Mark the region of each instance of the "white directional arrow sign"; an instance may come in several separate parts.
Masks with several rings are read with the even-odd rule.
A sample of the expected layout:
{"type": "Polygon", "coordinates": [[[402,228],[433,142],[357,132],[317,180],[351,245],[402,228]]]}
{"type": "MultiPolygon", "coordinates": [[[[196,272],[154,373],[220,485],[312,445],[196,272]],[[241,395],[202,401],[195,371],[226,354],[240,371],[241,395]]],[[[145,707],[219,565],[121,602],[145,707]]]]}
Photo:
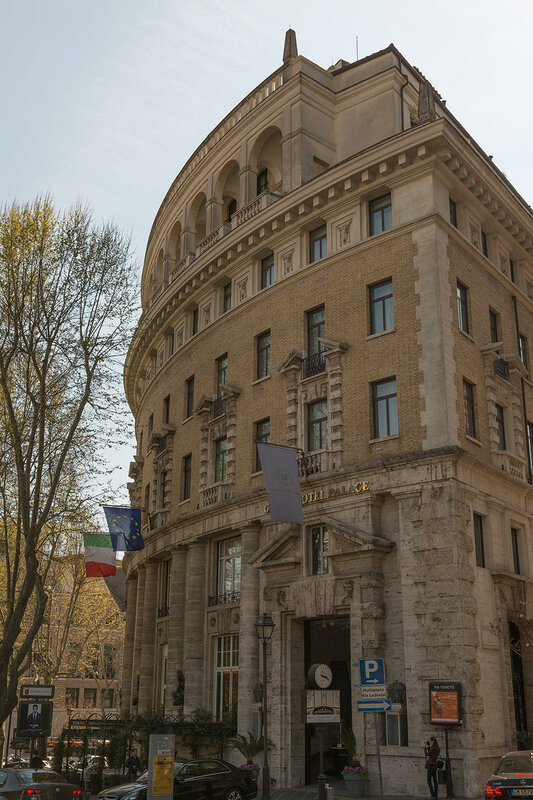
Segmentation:
{"type": "Polygon", "coordinates": [[[392,705],[390,700],[363,700],[357,702],[357,712],[383,712],[391,710],[392,705]]]}

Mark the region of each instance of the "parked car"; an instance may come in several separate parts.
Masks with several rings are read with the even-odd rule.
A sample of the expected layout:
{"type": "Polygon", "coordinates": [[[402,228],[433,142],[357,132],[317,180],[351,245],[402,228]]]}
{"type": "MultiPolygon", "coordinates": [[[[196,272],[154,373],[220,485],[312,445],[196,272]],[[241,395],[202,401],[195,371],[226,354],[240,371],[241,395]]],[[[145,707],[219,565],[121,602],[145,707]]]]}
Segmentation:
{"type": "Polygon", "coordinates": [[[511,751],[502,757],[498,766],[487,782],[485,789],[485,798],[502,798],[533,797],[533,751],[522,751],[511,751]]]}
{"type": "MultiPolygon", "coordinates": [[[[201,758],[174,761],[174,783],[173,792],[174,798],[200,798],[208,797],[212,800],[251,800],[257,796],[258,791],[255,776],[250,771],[240,769],[221,759],[213,758],[201,758]]],[[[145,772],[134,782],[108,788],[98,794],[98,800],[145,800],[148,781],[148,772],[145,772]]]]}
{"type": "Polygon", "coordinates": [[[82,791],[78,786],[68,783],[63,776],[50,770],[41,769],[41,770],[5,767],[0,769],[0,795],[7,800],[31,800],[36,795],[42,800],[81,800],[82,791]]]}

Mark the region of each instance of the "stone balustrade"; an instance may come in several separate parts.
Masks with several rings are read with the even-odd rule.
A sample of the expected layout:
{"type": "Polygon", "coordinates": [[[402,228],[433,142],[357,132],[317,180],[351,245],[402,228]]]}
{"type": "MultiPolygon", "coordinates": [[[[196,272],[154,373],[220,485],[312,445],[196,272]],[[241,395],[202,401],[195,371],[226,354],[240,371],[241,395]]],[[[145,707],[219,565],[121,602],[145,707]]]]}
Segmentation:
{"type": "Polygon", "coordinates": [[[200,492],[202,501],[202,507],[205,508],[213,506],[232,498],[233,494],[233,485],[226,482],[222,482],[201,490],[200,492]]]}

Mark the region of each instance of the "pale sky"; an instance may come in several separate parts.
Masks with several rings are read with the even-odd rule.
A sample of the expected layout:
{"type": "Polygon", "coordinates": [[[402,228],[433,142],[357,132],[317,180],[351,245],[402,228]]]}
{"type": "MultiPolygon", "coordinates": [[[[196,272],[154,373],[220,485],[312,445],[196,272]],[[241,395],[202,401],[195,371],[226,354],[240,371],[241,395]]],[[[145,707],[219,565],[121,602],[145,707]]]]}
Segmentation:
{"type": "MultiPolygon", "coordinates": [[[[355,61],[357,36],[360,58],[394,43],[408,61],[420,69],[447,102],[447,106],[529,203],[533,204],[533,172],[530,162],[533,124],[530,84],[532,61],[533,3],[529,0],[389,0],[320,2],[313,0],[99,0],[0,0],[0,203],[30,200],[37,194],[49,191],[59,207],[67,207],[79,199],[88,204],[99,218],[114,220],[132,239],[140,267],[151,224],[164,195],[183,164],[213,127],[250,91],[281,64],[285,30],[290,26],[296,31],[299,53],[326,68],[340,59],[355,61]]],[[[119,456],[114,484],[124,487],[134,445],[119,456]]],[[[121,487],[116,501],[128,497],[121,487]]]]}

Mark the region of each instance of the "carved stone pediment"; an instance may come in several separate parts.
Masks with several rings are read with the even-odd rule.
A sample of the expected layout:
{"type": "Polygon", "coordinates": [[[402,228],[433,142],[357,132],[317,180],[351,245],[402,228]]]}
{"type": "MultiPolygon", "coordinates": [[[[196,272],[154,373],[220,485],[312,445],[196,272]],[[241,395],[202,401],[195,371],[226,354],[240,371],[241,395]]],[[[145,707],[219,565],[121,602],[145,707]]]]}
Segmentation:
{"type": "Polygon", "coordinates": [[[319,337],[318,341],[325,345],[324,355],[327,356],[327,355],[339,352],[346,352],[349,347],[348,343],[338,341],[323,337],[319,337]]]}
{"type": "Polygon", "coordinates": [[[325,516],[320,520],[334,535],[336,542],[328,553],[328,557],[340,556],[348,553],[352,555],[358,551],[366,553],[371,550],[376,551],[388,552],[393,549],[394,543],[383,537],[373,535],[359,529],[349,524],[331,517],[325,516]]]}
{"type": "Polygon", "coordinates": [[[289,525],[285,527],[264,545],[255,555],[250,563],[259,568],[266,571],[277,571],[285,569],[293,569],[301,564],[302,559],[300,539],[301,535],[301,530],[300,526],[294,525],[289,525]]]}
{"type": "Polygon", "coordinates": [[[215,395],[205,395],[204,393],[201,397],[195,409],[195,414],[200,415],[207,413],[210,413],[212,404],[215,398],[215,395]]]}
{"type": "Polygon", "coordinates": [[[283,373],[292,369],[301,369],[301,364],[303,356],[302,352],[293,348],[289,353],[283,361],[278,370],[283,373]]]}
{"type": "Polygon", "coordinates": [[[220,389],[224,392],[226,398],[233,397],[237,397],[240,395],[241,391],[239,388],[229,384],[219,384],[220,389]]]}

